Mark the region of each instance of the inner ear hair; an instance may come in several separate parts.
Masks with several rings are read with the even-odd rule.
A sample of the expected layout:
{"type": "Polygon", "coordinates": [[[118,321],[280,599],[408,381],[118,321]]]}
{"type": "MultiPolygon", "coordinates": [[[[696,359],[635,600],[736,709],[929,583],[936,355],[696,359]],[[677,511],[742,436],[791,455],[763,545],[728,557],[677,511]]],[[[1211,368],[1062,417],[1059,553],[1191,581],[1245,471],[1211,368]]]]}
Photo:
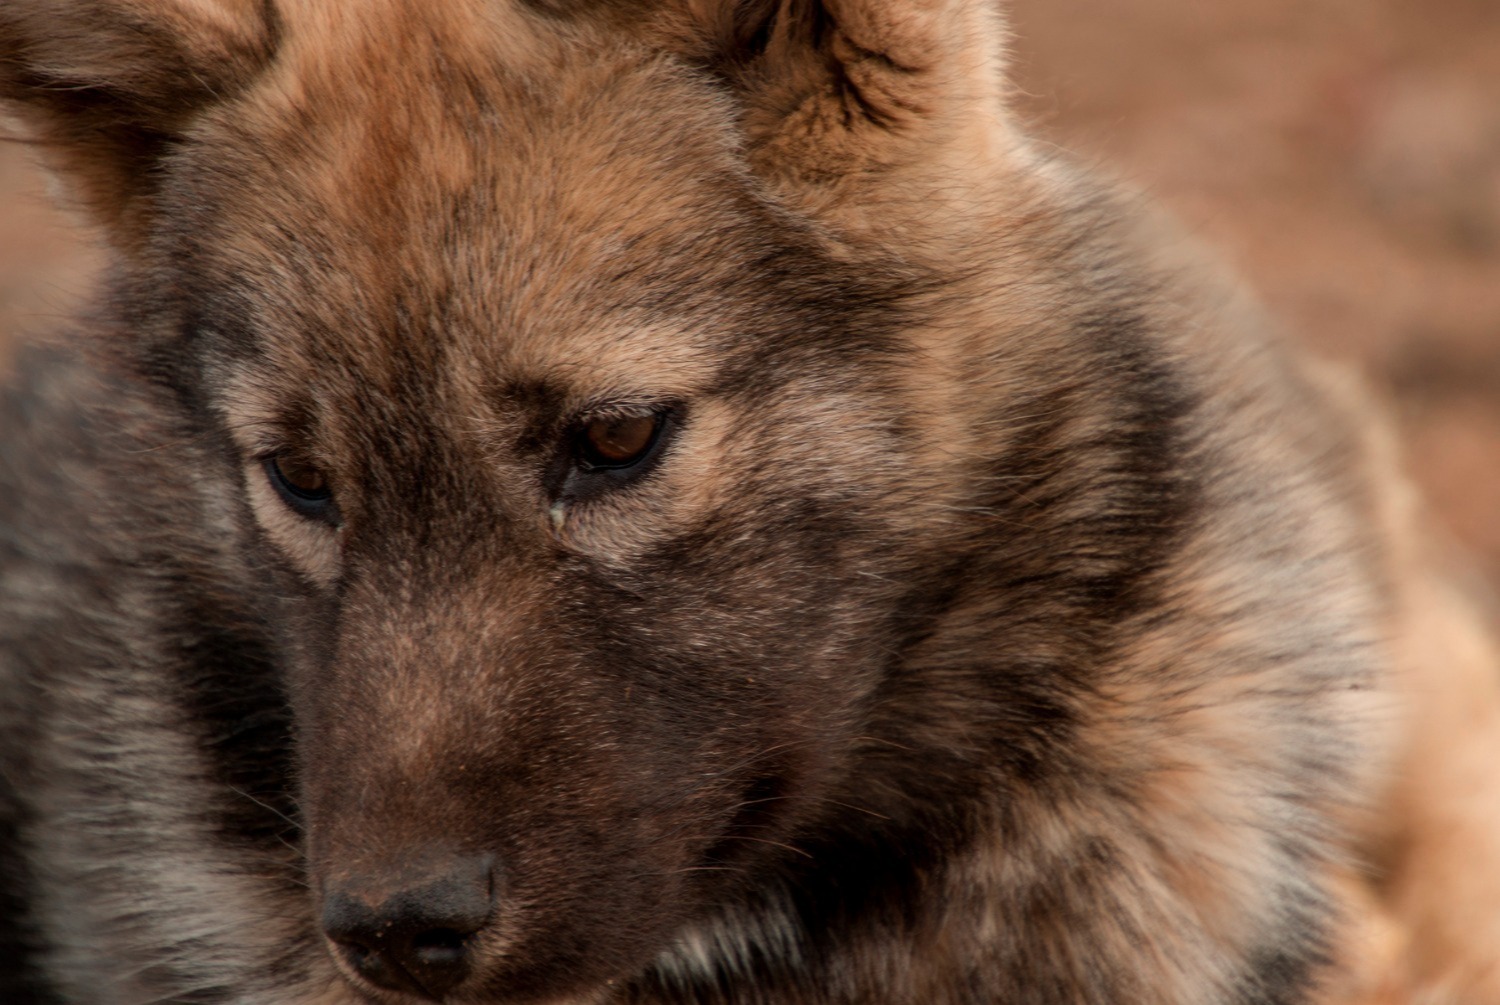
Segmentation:
{"type": "Polygon", "coordinates": [[[892,195],[905,202],[924,199],[913,189],[941,177],[949,185],[960,173],[980,171],[991,159],[982,152],[1016,142],[1003,102],[1007,26],[994,0],[680,0],[691,8],[702,35],[699,59],[729,86],[742,108],[740,120],[752,169],[797,201],[831,218],[892,195]]]}
{"type": "Polygon", "coordinates": [[[277,23],[273,6],[263,0],[228,0],[214,5],[188,0],[3,0],[0,4],[0,103],[49,167],[63,179],[76,202],[120,244],[130,246],[147,219],[159,163],[199,112],[245,87],[269,61],[276,47],[277,23]]]}

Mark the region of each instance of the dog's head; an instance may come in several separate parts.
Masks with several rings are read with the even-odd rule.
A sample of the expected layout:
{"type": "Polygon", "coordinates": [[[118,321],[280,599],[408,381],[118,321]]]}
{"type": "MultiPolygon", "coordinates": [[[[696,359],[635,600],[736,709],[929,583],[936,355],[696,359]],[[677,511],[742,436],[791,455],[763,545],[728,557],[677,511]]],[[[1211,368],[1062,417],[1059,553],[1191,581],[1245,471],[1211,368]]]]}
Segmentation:
{"type": "Polygon", "coordinates": [[[121,253],[115,304],[139,368],[164,382],[217,453],[189,477],[215,482],[251,565],[268,569],[261,612],[276,629],[296,731],[311,917],[356,988],[467,1001],[549,1001],[640,972],[686,928],[732,903],[748,903],[809,854],[804,836],[848,820],[878,821],[901,802],[903,746],[880,712],[902,689],[893,661],[923,629],[921,605],[957,510],[974,431],[949,424],[948,379],[969,348],[929,319],[965,263],[956,257],[978,192],[995,183],[993,152],[1016,142],[998,108],[998,30],[980,2],[525,2],[204,3],[10,2],[0,14],[0,90],[121,253]]]}

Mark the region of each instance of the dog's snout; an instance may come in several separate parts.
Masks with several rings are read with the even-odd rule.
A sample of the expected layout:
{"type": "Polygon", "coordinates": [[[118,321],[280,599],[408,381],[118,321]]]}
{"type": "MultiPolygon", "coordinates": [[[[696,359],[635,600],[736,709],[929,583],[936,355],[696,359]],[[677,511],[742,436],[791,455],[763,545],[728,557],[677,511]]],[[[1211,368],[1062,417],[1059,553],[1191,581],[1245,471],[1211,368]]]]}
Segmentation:
{"type": "Polygon", "coordinates": [[[493,860],[487,855],[450,860],[414,881],[385,885],[366,876],[330,886],[325,895],[322,918],[323,931],[350,967],[371,983],[384,989],[419,994],[435,1001],[460,984],[470,972],[471,941],[489,922],[494,910],[493,860]]]}

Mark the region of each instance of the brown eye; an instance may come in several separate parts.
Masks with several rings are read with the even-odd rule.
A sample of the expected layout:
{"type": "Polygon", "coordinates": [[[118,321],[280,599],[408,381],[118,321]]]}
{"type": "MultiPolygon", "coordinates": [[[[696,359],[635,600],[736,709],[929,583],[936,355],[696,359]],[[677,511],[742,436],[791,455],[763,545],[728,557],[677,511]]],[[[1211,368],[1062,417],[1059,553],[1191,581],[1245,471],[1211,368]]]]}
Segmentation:
{"type": "Polygon", "coordinates": [[[628,416],[594,420],[583,427],[580,438],[580,459],[585,467],[613,469],[629,467],[643,459],[650,451],[657,438],[661,423],[661,416],[656,414],[641,416],[628,416]]]}
{"type": "MultiPolygon", "coordinates": [[[[684,407],[680,402],[658,406],[649,411],[627,414],[580,416],[565,436],[545,484],[555,500],[578,501],[628,484],[654,471],[682,423],[684,407]]],[[[634,405],[632,410],[651,406],[634,405]]]]}
{"type": "Polygon", "coordinates": [[[321,473],[316,468],[298,461],[279,457],[273,459],[282,479],[294,490],[306,495],[313,496],[323,493],[326,488],[326,481],[321,473]]]}
{"type": "Polygon", "coordinates": [[[332,503],[332,494],[325,476],[316,467],[290,456],[273,455],[262,462],[269,481],[289,508],[306,517],[336,522],[336,517],[332,503]]]}

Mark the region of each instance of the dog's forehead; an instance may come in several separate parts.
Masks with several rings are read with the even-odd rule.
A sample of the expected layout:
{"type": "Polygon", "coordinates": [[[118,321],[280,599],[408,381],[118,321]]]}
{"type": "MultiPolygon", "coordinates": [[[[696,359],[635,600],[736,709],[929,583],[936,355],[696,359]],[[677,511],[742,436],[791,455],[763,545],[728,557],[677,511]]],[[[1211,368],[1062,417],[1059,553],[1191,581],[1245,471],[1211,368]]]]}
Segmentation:
{"type": "Polygon", "coordinates": [[[303,19],[267,80],[206,128],[202,147],[204,202],[214,205],[212,246],[205,249],[227,280],[252,287],[244,296],[271,356],[352,357],[364,371],[429,355],[433,361],[461,356],[465,370],[493,381],[565,378],[605,388],[621,374],[666,369],[689,381],[708,316],[723,317],[722,292],[744,281],[746,259],[762,253],[774,215],[742,164],[725,101],[708,82],[661,53],[625,46],[601,48],[571,41],[501,4],[510,13],[481,22],[366,25],[352,36],[346,18],[303,19]],[[400,44],[366,45],[370,33],[398,32],[400,44]]]}

